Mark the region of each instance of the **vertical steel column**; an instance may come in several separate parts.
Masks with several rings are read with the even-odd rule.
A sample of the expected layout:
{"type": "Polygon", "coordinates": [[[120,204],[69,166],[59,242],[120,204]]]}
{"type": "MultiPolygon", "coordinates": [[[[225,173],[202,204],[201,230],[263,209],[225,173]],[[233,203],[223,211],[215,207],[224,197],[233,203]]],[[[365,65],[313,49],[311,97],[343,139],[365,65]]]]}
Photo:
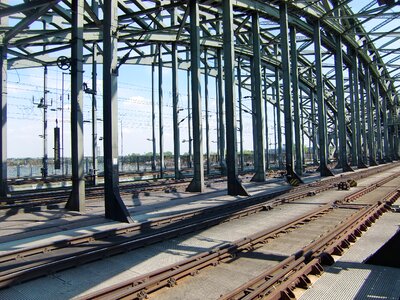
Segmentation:
{"type": "Polygon", "coordinates": [[[276,143],[277,141],[278,159],[278,167],[279,169],[283,168],[282,144],[282,137],[281,116],[281,109],[280,100],[281,102],[280,93],[280,78],[279,69],[275,67],[275,100],[276,118],[276,122],[274,122],[274,126],[275,128],[274,130],[276,135],[275,142],[275,151],[276,149],[276,143]]]}
{"type": "Polygon", "coordinates": [[[394,131],[393,136],[394,141],[393,144],[394,147],[393,152],[393,157],[395,160],[399,160],[399,155],[400,157],[399,150],[400,145],[399,136],[399,122],[398,109],[399,101],[398,96],[395,97],[393,108],[393,119],[392,117],[394,128],[393,126],[394,131]]]}
{"type": "Polygon", "coordinates": [[[225,80],[225,97],[226,119],[226,124],[227,160],[227,175],[228,195],[241,195],[248,196],[248,193],[239,181],[237,177],[237,168],[236,164],[237,148],[236,139],[237,139],[236,116],[236,103],[235,90],[234,63],[235,59],[234,48],[233,25],[233,13],[232,0],[226,0],[222,2],[223,24],[223,40],[225,80]]]}
{"type": "Polygon", "coordinates": [[[390,159],[393,160],[397,160],[395,159],[394,146],[394,123],[393,110],[394,110],[393,96],[391,92],[390,91],[391,101],[390,105],[391,104],[388,108],[388,125],[390,126],[388,132],[389,151],[390,159]]]}
{"type": "Polygon", "coordinates": [[[332,172],[328,169],[327,164],[327,139],[326,134],[327,127],[326,120],[325,105],[322,69],[321,39],[320,20],[316,20],[314,27],[314,36],[315,58],[316,69],[317,95],[316,95],[318,103],[318,118],[319,148],[319,152],[320,162],[319,169],[321,176],[333,176],[332,172]]]}
{"type": "MultiPolygon", "coordinates": [[[[351,120],[350,124],[351,130],[351,165],[353,166],[357,166],[358,161],[357,154],[357,132],[356,128],[355,111],[355,104],[354,85],[353,72],[353,68],[351,65],[348,69],[349,83],[350,108],[350,114],[351,120]]],[[[351,57],[351,53],[349,53],[349,57],[351,57]]]]}
{"type": "MultiPolygon", "coordinates": [[[[221,170],[221,174],[226,174],[226,170],[225,151],[226,147],[225,136],[225,113],[224,106],[225,98],[224,100],[223,77],[223,72],[222,53],[221,49],[217,49],[217,61],[218,65],[217,78],[218,98],[217,96],[218,102],[218,121],[219,141],[218,146],[219,162],[221,170]]],[[[220,28],[220,24],[219,26],[216,28],[220,28]]]]}
{"type": "Polygon", "coordinates": [[[293,151],[293,140],[292,105],[291,82],[290,73],[289,50],[289,40],[288,22],[287,3],[285,2],[280,4],[279,8],[280,14],[280,23],[281,45],[282,70],[283,82],[283,99],[284,103],[285,137],[286,166],[287,178],[289,180],[293,178],[300,179],[296,173],[295,174],[293,160],[294,162],[293,151]]]}
{"type": "Polygon", "coordinates": [[[204,79],[205,99],[205,111],[206,131],[206,167],[207,165],[206,172],[207,176],[211,175],[210,174],[210,147],[209,142],[210,144],[209,137],[209,107],[208,76],[208,53],[206,48],[204,51],[204,79]]]}
{"type": "Polygon", "coordinates": [[[384,158],[385,162],[392,162],[389,148],[389,143],[388,124],[387,114],[388,112],[387,103],[388,99],[388,95],[384,95],[384,97],[382,101],[382,107],[383,125],[383,129],[384,149],[384,158]]]}
{"type": "Polygon", "coordinates": [[[367,138],[368,140],[369,164],[371,166],[375,166],[377,165],[376,158],[376,152],[374,135],[373,116],[372,99],[371,90],[371,82],[369,66],[367,64],[365,67],[365,77],[366,83],[365,81],[366,99],[367,116],[368,132],[367,138]]]}
{"type": "Polygon", "coordinates": [[[376,102],[375,107],[376,121],[377,133],[376,137],[377,149],[377,161],[380,163],[384,163],[382,153],[382,142],[381,123],[381,115],[380,102],[379,79],[376,79],[375,86],[376,84],[376,102]]]}
{"type": "Polygon", "coordinates": [[[264,67],[263,70],[264,91],[264,108],[265,114],[265,141],[266,139],[265,151],[266,155],[265,156],[266,166],[266,170],[269,170],[270,166],[269,157],[269,150],[268,139],[269,135],[268,124],[268,105],[267,84],[267,80],[266,67],[264,67]]]}
{"type": "Polygon", "coordinates": [[[302,175],[303,171],[303,152],[302,154],[303,147],[301,130],[300,121],[300,108],[299,91],[298,68],[297,50],[296,33],[296,29],[293,25],[290,29],[290,33],[291,69],[291,77],[293,93],[294,119],[295,146],[296,157],[295,164],[295,170],[298,175],[302,175]]]}
{"type": "MultiPolygon", "coordinates": [[[[216,132],[217,138],[216,142],[217,150],[217,156],[218,162],[220,161],[219,158],[220,140],[219,121],[219,103],[218,82],[218,73],[217,76],[215,76],[216,100],[215,106],[216,104],[216,132]]],[[[218,72],[218,68],[217,59],[214,59],[214,67],[217,71],[218,72]]]]}
{"type": "MultiPolygon", "coordinates": [[[[151,138],[152,144],[152,159],[151,168],[153,172],[156,170],[156,143],[155,122],[155,97],[154,93],[155,89],[155,64],[156,63],[152,62],[151,67],[151,89],[152,97],[151,95],[152,101],[151,115],[152,133],[152,140],[151,138]]],[[[151,45],[151,54],[155,56],[153,45],[151,45]]]]}
{"type": "MultiPolygon", "coordinates": [[[[172,44],[172,83],[173,117],[173,125],[174,147],[174,169],[175,179],[181,179],[182,177],[181,169],[180,150],[180,133],[178,119],[179,108],[178,107],[179,102],[178,83],[178,66],[177,49],[177,45],[174,41],[172,44]]],[[[173,21],[176,18],[174,13],[173,21]]]]}
{"type": "Polygon", "coordinates": [[[118,99],[117,95],[118,75],[117,63],[118,23],[117,9],[118,1],[116,0],[104,1],[103,5],[104,9],[103,36],[104,36],[103,51],[103,105],[104,131],[103,135],[104,147],[104,159],[105,217],[116,221],[127,222],[133,222],[125,205],[120,196],[119,190],[118,155],[118,99]]]}
{"type": "Polygon", "coordinates": [[[239,123],[240,143],[240,169],[243,173],[244,169],[244,165],[243,148],[243,118],[242,113],[243,115],[242,106],[242,87],[241,68],[241,64],[242,60],[239,56],[238,61],[237,71],[238,85],[238,92],[239,112],[239,123]]]}
{"type": "Polygon", "coordinates": [[[66,209],[83,212],[85,209],[85,190],[84,165],[83,136],[83,26],[84,4],[84,0],[72,0],[72,52],[71,75],[71,141],[72,175],[72,190],[66,205],[66,209]]]}
{"type": "MultiPolygon", "coordinates": [[[[188,124],[188,151],[189,149],[188,158],[188,167],[192,169],[192,140],[193,142],[192,135],[192,131],[191,127],[192,121],[191,100],[191,88],[190,81],[191,83],[191,78],[190,73],[191,75],[191,71],[189,68],[187,71],[187,106],[188,114],[187,118],[188,124]]],[[[187,57],[188,62],[189,61],[189,57],[187,57]]]]}
{"type": "Polygon", "coordinates": [[[162,53],[162,47],[160,43],[158,46],[158,84],[159,106],[159,144],[160,154],[159,152],[160,158],[160,178],[164,178],[164,154],[163,147],[164,149],[163,136],[164,129],[163,124],[163,116],[164,118],[163,111],[163,76],[162,72],[163,68],[162,53]]]}
{"type": "Polygon", "coordinates": [[[352,61],[351,64],[352,82],[350,83],[353,87],[354,105],[354,119],[353,123],[355,124],[355,130],[353,133],[355,137],[355,141],[357,164],[357,168],[367,168],[363,161],[361,133],[360,100],[359,76],[358,61],[358,57],[356,53],[354,53],[350,56],[352,61]]]}
{"type": "MultiPolygon", "coordinates": [[[[0,119],[2,126],[1,128],[0,143],[0,198],[6,198],[8,190],[7,181],[7,68],[7,46],[3,44],[4,45],[0,45],[0,102],[1,108],[0,119]]],[[[0,21],[4,21],[1,19],[0,17],[0,21]]]]}
{"type": "Polygon", "coordinates": [[[253,149],[254,147],[255,173],[250,181],[261,182],[265,181],[265,167],[264,144],[264,127],[262,98],[261,81],[261,65],[260,42],[260,34],[259,17],[258,12],[253,12],[252,17],[252,40],[253,44],[252,75],[253,94],[252,101],[253,137],[254,142],[253,149]]]}
{"type": "Polygon", "coordinates": [[[313,91],[311,89],[310,93],[310,97],[311,115],[311,124],[312,144],[312,154],[313,164],[315,165],[319,165],[318,158],[318,144],[317,133],[319,137],[319,131],[316,130],[316,120],[315,101],[315,96],[313,91]]]}
{"type": "Polygon", "coordinates": [[[345,107],[344,82],[343,67],[343,58],[342,43],[342,39],[341,35],[337,35],[336,38],[335,66],[336,82],[337,111],[338,132],[339,138],[339,149],[338,166],[341,167],[344,172],[353,171],[353,169],[349,166],[347,158],[347,143],[346,130],[345,107]]]}
{"type": "Polygon", "coordinates": [[[92,164],[93,172],[92,177],[93,175],[92,181],[93,185],[97,185],[98,166],[97,153],[97,103],[96,99],[97,89],[97,43],[93,43],[92,64],[92,160],[93,158],[92,164]]]}
{"type": "Polygon", "coordinates": [[[198,0],[189,0],[190,12],[190,24],[191,66],[190,70],[191,72],[192,106],[193,127],[194,169],[193,178],[186,190],[190,192],[203,192],[204,188],[204,174],[202,140],[201,108],[200,81],[200,45],[199,22],[199,5],[198,0]]]}
{"type": "Polygon", "coordinates": [[[64,120],[64,75],[69,73],[62,72],[62,83],[61,102],[61,166],[62,172],[61,172],[63,177],[65,176],[64,167],[65,156],[64,153],[65,149],[64,144],[64,120]]]}
{"type": "Polygon", "coordinates": [[[361,89],[360,87],[361,92],[360,105],[361,115],[360,120],[362,120],[361,128],[362,144],[362,160],[365,165],[367,162],[367,150],[368,152],[367,145],[366,129],[365,110],[365,102],[364,87],[365,85],[363,81],[360,81],[361,89]]]}
{"type": "Polygon", "coordinates": [[[302,157],[302,166],[304,166],[306,162],[305,161],[305,153],[304,130],[304,111],[303,106],[304,108],[304,103],[303,90],[300,89],[299,107],[300,111],[300,119],[301,137],[301,143],[302,147],[301,151],[302,157]]]}
{"type": "Polygon", "coordinates": [[[43,102],[39,104],[43,109],[43,157],[42,161],[43,165],[41,172],[42,174],[42,178],[45,179],[48,177],[48,155],[47,134],[47,127],[48,123],[47,116],[48,103],[47,98],[48,91],[47,88],[48,70],[47,66],[44,66],[43,83],[43,102]]]}
{"type": "MultiPolygon", "coordinates": [[[[258,143],[257,138],[257,130],[256,113],[255,115],[256,107],[254,94],[255,86],[254,82],[255,80],[254,72],[251,72],[250,76],[251,80],[251,96],[246,96],[243,98],[250,99],[251,103],[251,109],[248,114],[251,114],[252,127],[251,125],[252,130],[253,158],[253,169],[255,173],[258,168],[258,162],[259,162],[257,158],[258,157],[257,146],[258,143]]],[[[255,67],[254,64],[254,60],[253,57],[250,57],[250,68],[252,71],[255,67]]]]}

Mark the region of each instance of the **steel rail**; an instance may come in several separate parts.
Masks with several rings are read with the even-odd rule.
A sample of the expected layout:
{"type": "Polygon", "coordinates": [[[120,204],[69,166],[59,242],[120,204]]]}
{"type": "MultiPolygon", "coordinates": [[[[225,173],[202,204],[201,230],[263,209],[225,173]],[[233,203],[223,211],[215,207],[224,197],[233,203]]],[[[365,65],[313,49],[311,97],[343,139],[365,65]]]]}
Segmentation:
{"type": "MultiPolygon", "coordinates": [[[[30,207],[42,205],[61,203],[65,202],[67,200],[70,190],[69,188],[62,188],[62,190],[58,190],[44,191],[22,194],[19,192],[11,197],[1,201],[0,209],[13,209],[30,207]]],[[[150,190],[153,191],[165,189],[166,187],[184,185],[188,184],[188,180],[183,180],[171,181],[167,179],[167,181],[154,183],[145,182],[121,183],[120,188],[122,194],[132,192],[141,192],[150,190]]],[[[104,195],[104,187],[100,185],[93,187],[86,187],[86,193],[88,198],[95,198],[104,195]]]]}
{"type": "Polygon", "coordinates": [[[230,258],[240,252],[246,250],[253,249],[265,243],[270,239],[274,239],[281,234],[284,234],[300,225],[304,225],[316,217],[324,215],[333,209],[331,205],[327,204],[322,207],[319,207],[313,211],[289,221],[285,224],[276,226],[274,228],[258,232],[252,235],[235,241],[231,243],[206,252],[201,253],[177,263],[138,277],[125,281],[90,294],[76,298],[80,300],[87,299],[118,299],[123,298],[129,295],[129,299],[142,299],[142,297],[163,287],[175,285],[176,281],[186,276],[195,274],[200,270],[206,267],[217,264],[225,259],[230,258]]]}
{"type": "MultiPolygon", "coordinates": [[[[277,192],[272,194],[261,196],[251,197],[220,206],[216,208],[209,208],[154,221],[143,224],[137,224],[130,227],[119,230],[111,230],[90,235],[83,236],[71,239],[27,249],[23,249],[0,256],[0,262],[6,262],[14,259],[18,259],[40,253],[46,253],[58,249],[80,245],[99,239],[104,240],[107,236],[111,237],[117,234],[131,234],[136,230],[137,232],[145,228],[149,229],[148,233],[135,236],[126,239],[121,243],[117,243],[99,248],[82,251],[74,254],[54,256],[57,261],[47,261],[40,264],[36,263],[29,268],[28,264],[17,269],[11,269],[0,273],[0,287],[4,287],[14,283],[27,280],[53,272],[65,269],[69,267],[103,258],[105,256],[114,255],[122,252],[126,252],[127,248],[134,249],[172,237],[187,233],[218,224],[222,222],[255,213],[261,210],[269,209],[277,205],[309,195],[309,191],[302,186],[303,192],[300,193],[294,189],[294,195],[290,195],[265,203],[266,199],[278,196],[281,192],[277,192]],[[202,216],[208,216],[208,219],[202,219],[202,216]],[[189,224],[192,222],[198,222],[198,224],[189,224]],[[216,216],[220,211],[224,212],[216,216]],[[247,210],[242,208],[247,206],[247,210]]],[[[318,192],[327,189],[326,185],[332,187],[331,180],[318,182],[308,186],[318,192]],[[316,185],[320,187],[315,190],[316,185]]],[[[359,174],[359,176],[367,176],[364,174],[359,174]]],[[[339,180],[343,180],[340,176],[339,180]]]]}
{"type": "Polygon", "coordinates": [[[388,210],[388,206],[400,197],[400,191],[397,189],[390,192],[384,197],[383,202],[380,201],[373,205],[364,207],[357,213],[333,230],[299,251],[297,255],[293,255],[274,267],[265,271],[245,284],[239,287],[233,291],[220,297],[219,300],[235,300],[240,299],[245,300],[266,298],[267,299],[295,299],[295,295],[292,291],[295,287],[306,288],[310,285],[311,281],[308,277],[309,274],[318,275],[324,271],[322,265],[329,265],[334,263],[333,255],[342,255],[344,251],[343,248],[347,248],[356,241],[357,237],[361,236],[361,232],[366,230],[381,215],[388,210]]]}
{"type": "MultiPolygon", "coordinates": [[[[218,248],[208,252],[197,255],[184,261],[147,274],[120,283],[90,294],[83,296],[77,299],[142,299],[146,298],[148,294],[166,286],[172,286],[176,284],[176,281],[186,276],[195,274],[200,270],[211,265],[215,265],[240,251],[252,249],[261,244],[267,242],[267,240],[296,227],[296,224],[290,223],[283,228],[277,229],[279,233],[275,231],[258,233],[252,236],[235,242],[223,249],[218,248]]],[[[285,260],[281,263],[285,270],[281,272],[286,276],[288,270],[293,270],[288,267],[299,268],[312,256],[311,245],[309,249],[306,248],[300,251],[291,258],[285,260]]],[[[362,212],[367,211],[369,206],[353,206],[362,212]]],[[[346,229],[347,223],[344,225],[336,227],[343,230],[346,229]]],[[[313,266],[310,270],[320,270],[320,266],[313,266]]],[[[263,278],[275,278],[270,275],[263,278]]],[[[281,268],[276,267],[278,271],[281,268]]],[[[359,194],[356,191],[355,195],[359,194]]]]}
{"type": "MultiPolygon", "coordinates": [[[[10,198],[0,201],[0,210],[14,210],[23,209],[27,210],[32,209],[33,210],[38,207],[48,205],[55,205],[65,203],[69,194],[69,189],[65,190],[41,191],[38,193],[19,194],[19,192],[10,198]]],[[[120,186],[121,194],[132,192],[136,193],[150,190],[154,191],[166,188],[166,187],[171,185],[176,186],[188,184],[188,180],[178,180],[176,181],[171,181],[154,184],[148,183],[121,183],[120,186]]],[[[387,165],[383,165],[355,173],[339,175],[342,179],[353,178],[357,180],[388,169],[396,167],[399,163],[394,163],[387,165]]],[[[86,188],[87,198],[95,198],[103,195],[103,188],[100,184],[100,186],[86,188]]],[[[338,177],[336,176],[331,178],[327,178],[318,182],[308,184],[316,186],[325,185],[329,182],[336,182],[338,177]]],[[[215,178],[209,178],[209,180],[215,181],[222,180],[223,177],[219,177],[215,178]]],[[[303,188],[301,187],[293,187],[294,191],[303,188]]]]}
{"type": "MultiPolygon", "coordinates": [[[[208,208],[194,211],[140,224],[136,224],[119,230],[128,234],[141,231],[146,228],[147,232],[125,239],[121,242],[115,242],[111,245],[97,246],[93,249],[82,251],[73,255],[61,255],[57,256],[53,253],[54,261],[47,261],[40,263],[36,263],[32,266],[27,266],[28,263],[22,265],[16,269],[10,268],[0,272],[0,287],[4,287],[71,267],[104,258],[104,257],[121,253],[184,234],[213,226],[230,220],[235,219],[255,213],[262,210],[270,209],[285,202],[280,199],[273,199],[268,202],[268,200],[281,194],[286,191],[279,191],[262,196],[258,196],[237,200],[235,202],[224,204],[214,208],[208,208]]],[[[85,243],[91,242],[99,239],[103,241],[107,237],[113,237],[119,232],[115,230],[107,230],[107,231],[86,235],[53,243],[18,250],[6,253],[0,256],[0,262],[8,262],[12,260],[19,262],[21,258],[43,253],[49,253],[55,250],[67,247],[79,246],[85,243]]]]}
{"type": "MultiPolygon", "coordinates": [[[[299,199],[325,191],[333,187],[332,183],[334,178],[331,179],[309,184],[300,188],[294,188],[288,192],[286,189],[260,196],[254,196],[243,199],[239,199],[232,203],[223,204],[217,207],[201,209],[190,212],[178,214],[167,217],[130,225],[119,229],[114,229],[106,230],[92,234],[87,234],[76,237],[70,238],[33,247],[11,251],[0,255],[0,263],[33,255],[39,253],[48,252],[73,245],[77,245],[94,241],[99,239],[103,240],[108,237],[141,231],[143,228],[154,229],[159,228],[166,224],[169,224],[187,219],[200,215],[206,215],[220,211],[225,211],[228,209],[242,210],[241,214],[247,214],[262,209],[271,209],[275,206],[280,204],[299,199]],[[256,204],[256,208],[251,206],[256,204]],[[242,209],[247,206],[247,210],[242,209]],[[311,189],[315,187],[318,189],[311,189]],[[307,188],[311,188],[309,191],[307,188]],[[269,203],[263,203],[267,201],[269,203]]],[[[371,186],[375,188],[378,183],[371,186]]],[[[364,190],[361,190],[355,194],[358,194],[364,190]]],[[[341,176],[340,180],[344,179],[341,176]]],[[[366,175],[360,174],[364,177],[366,175]]]]}

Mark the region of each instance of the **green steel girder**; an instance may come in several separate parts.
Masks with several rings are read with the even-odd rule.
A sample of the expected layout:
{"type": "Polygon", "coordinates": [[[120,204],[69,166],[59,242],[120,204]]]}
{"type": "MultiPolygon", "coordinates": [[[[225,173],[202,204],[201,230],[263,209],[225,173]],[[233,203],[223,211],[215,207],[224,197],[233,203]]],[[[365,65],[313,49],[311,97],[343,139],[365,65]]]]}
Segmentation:
{"type": "MultiPolygon", "coordinates": [[[[368,6],[361,10],[357,17],[366,17],[362,20],[356,20],[357,14],[353,14],[347,5],[352,1],[343,1],[337,5],[337,1],[324,0],[315,2],[287,1],[289,10],[288,24],[300,34],[304,44],[298,47],[298,63],[303,69],[299,74],[299,88],[310,92],[316,90],[314,61],[308,59],[308,49],[312,44],[314,21],[319,20],[321,27],[321,44],[328,53],[334,53],[336,48],[335,37],[340,36],[348,51],[342,53],[344,65],[352,66],[352,57],[348,53],[355,54],[363,65],[367,66],[371,77],[379,83],[379,95],[385,95],[385,102],[389,108],[398,94],[396,82],[400,69],[394,63],[400,56],[393,43],[397,41],[395,38],[380,46],[374,46],[372,34],[362,27],[372,18],[385,17],[387,23],[394,20],[398,14],[388,12],[393,6],[378,7],[368,6]],[[360,44],[361,39],[365,41],[364,46],[360,44]]],[[[7,62],[9,68],[19,68],[29,62],[31,67],[56,64],[56,54],[69,50],[71,38],[71,2],[66,0],[50,1],[35,0],[31,2],[0,8],[0,17],[5,16],[12,17],[17,20],[16,27],[0,27],[0,45],[7,42],[8,57],[7,62]],[[23,29],[38,18],[43,20],[58,19],[63,20],[51,23],[53,27],[42,31],[33,25],[31,29],[23,29]],[[36,15],[26,18],[27,12],[37,11],[36,15]],[[46,44],[46,50],[36,50],[46,44]],[[46,5],[52,5],[52,10],[45,9],[46,5]]],[[[189,11],[187,1],[162,1],[157,4],[141,0],[127,1],[119,0],[117,4],[120,11],[117,27],[118,41],[118,51],[124,59],[119,61],[128,64],[151,64],[153,55],[148,49],[150,45],[161,43],[166,55],[172,54],[172,43],[178,48],[177,55],[181,55],[180,48],[187,47],[190,41],[189,11]],[[173,10],[176,14],[176,24],[171,21],[173,10]],[[129,56],[131,48],[135,51],[134,56],[129,56]]],[[[275,44],[279,44],[281,37],[279,31],[279,6],[283,1],[238,0],[232,2],[234,17],[231,25],[236,38],[234,49],[236,56],[247,57],[249,61],[254,55],[251,43],[251,16],[255,11],[260,17],[261,65],[274,72],[281,69],[281,51],[279,46],[275,52],[275,44]]],[[[218,23],[222,20],[222,1],[203,1],[199,0],[199,15],[200,47],[207,50],[210,58],[214,58],[223,46],[222,34],[217,34],[218,23]]],[[[95,42],[100,44],[99,54],[102,54],[102,30],[103,20],[99,19],[88,3],[84,0],[84,17],[83,38],[85,44],[91,45],[95,42]]],[[[336,106],[330,97],[324,97],[328,107],[327,116],[333,121],[337,112],[336,106]]],[[[336,88],[332,78],[323,80],[330,95],[336,88]]],[[[189,60],[178,58],[178,68],[187,69],[190,65],[189,60]]],[[[90,63],[92,57],[88,46],[83,58],[84,63],[90,63]]],[[[328,68],[330,56],[323,52],[322,63],[328,68]]],[[[377,38],[389,37],[389,32],[374,32],[377,38]]],[[[377,97],[372,97],[380,112],[384,113],[377,97]]],[[[217,70],[209,68],[209,74],[215,76],[217,70]]],[[[359,70],[359,80],[365,80],[363,72],[359,70]]],[[[172,63],[165,60],[164,67],[171,67],[172,63]]],[[[270,86],[275,79],[268,79],[267,82],[270,86]]],[[[98,63],[102,63],[103,57],[99,55],[98,63]]],[[[396,27],[392,35],[398,33],[396,27]]],[[[244,89],[250,85],[243,84],[244,89]]]]}

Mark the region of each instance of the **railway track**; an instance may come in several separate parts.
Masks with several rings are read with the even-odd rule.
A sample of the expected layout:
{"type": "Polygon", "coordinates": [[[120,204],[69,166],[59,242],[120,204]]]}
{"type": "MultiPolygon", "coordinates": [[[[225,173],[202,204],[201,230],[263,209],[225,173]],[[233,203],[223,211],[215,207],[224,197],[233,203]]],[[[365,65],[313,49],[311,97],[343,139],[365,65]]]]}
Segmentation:
{"type": "MultiPolygon", "coordinates": [[[[44,191],[29,193],[17,193],[6,199],[1,201],[0,209],[5,210],[30,208],[35,207],[46,206],[49,208],[55,207],[56,208],[67,201],[70,193],[70,189],[61,189],[63,190],[44,191]]],[[[167,180],[152,182],[147,181],[143,182],[125,183],[120,184],[120,189],[121,195],[131,194],[149,191],[156,191],[166,189],[176,188],[187,185],[189,183],[189,179],[176,180],[171,180],[167,179],[167,180]]],[[[86,200],[90,201],[104,196],[104,187],[100,185],[101,186],[89,187],[86,188],[86,200]]],[[[211,181],[215,181],[219,179],[214,179],[211,181]]]]}
{"type": "MultiPolygon", "coordinates": [[[[268,299],[290,299],[294,298],[293,289],[297,287],[306,288],[311,282],[309,275],[319,275],[323,270],[322,265],[333,263],[332,255],[339,255],[367,229],[400,195],[400,189],[392,187],[390,192],[382,187],[398,176],[394,176],[382,180],[369,187],[364,188],[364,195],[374,192],[375,204],[366,204],[352,203],[361,197],[359,192],[354,193],[344,199],[318,208],[314,211],[275,228],[262,231],[234,242],[197,255],[173,265],[125,281],[93,293],[84,296],[77,299],[143,299],[149,296],[153,296],[158,299],[176,299],[183,295],[190,293],[196,294],[196,288],[207,292],[207,298],[216,299],[221,295],[219,290],[214,296],[202,283],[235,281],[234,276],[239,274],[234,271],[241,268],[248,269],[240,264],[243,260],[245,265],[248,257],[264,257],[257,262],[267,265],[266,269],[261,271],[259,275],[245,281],[246,283],[222,295],[219,299],[260,299],[264,297],[268,299]],[[286,257],[277,262],[273,249],[284,249],[293,244],[292,248],[287,249],[286,257]],[[183,280],[183,285],[177,284],[183,280]],[[267,258],[272,255],[272,259],[267,258]]],[[[400,180],[397,179],[395,186],[400,186],[400,180]]],[[[200,290],[196,297],[199,298],[200,290]]]]}
{"type": "MultiPolygon", "coordinates": [[[[140,224],[134,224],[119,230],[111,230],[64,240],[39,246],[6,253],[0,256],[0,287],[5,287],[44,275],[120,253],[195,231],[235,219],[247,216],[264,210],[268,210],[278,205],[306,197],[326,190],[335,187],[335,180],[331,179],[293,189],[288,193],[281,191],[270,195],[247,198],[214,208],[209,208],[185,213],[140,224]]],[[[374,173],[369,170],[368,174],[358,174],[357,178],[369,176],[374,173]]],[[[348,175],[336,178],[336,181],[347,179],[348,175]]],[[[375,184],[376,189],[384,183],[383,181],[375,184]]],[[[325,207],[328,212],[333,207],[325,207]]]]}
{"type": "MultiPolygon", "coordinates": [[[[0,210],[19,211],[19,210],[28,211],[40,210],[42,206],[50,209],[54,208],[58,208],[67,201],[71,190],[64,188],[60,190],[42,191],[38,192],[22,193],[15,193],[9,198],[0,200],[0,210]]],[[[167,189],[172,190],[186,185],[190,182],[191,178],[184,178],[186,179],[176,180],[169,179],[153,181],[130,182],[120,183],[120,191],[121,195],[127,195],[138,194],[141,192],[158,191],[167,189]]],[[[347,174],[341,175],[342,180],[349,178],[356,180],[369,176],[374,173],[381,172],[398,164],[396,164],[383,165],[353,174],[347,174]]],[[[86,188],[86,198],[88,201],[102,197],[104,194],[104,187],[100,185],[100,186],[90,186],[86,188]]],[[[311,184],[317,188],[321,186],[327,186],[338,181],[337,177],[327,178],[325,180],[311,184]]],[[[224,180],[224,177],[212,176],[207,182],[212,183],[224,180]]],[[[300,189],[303,187],[294,187],[293,190],[300,189]]]]}

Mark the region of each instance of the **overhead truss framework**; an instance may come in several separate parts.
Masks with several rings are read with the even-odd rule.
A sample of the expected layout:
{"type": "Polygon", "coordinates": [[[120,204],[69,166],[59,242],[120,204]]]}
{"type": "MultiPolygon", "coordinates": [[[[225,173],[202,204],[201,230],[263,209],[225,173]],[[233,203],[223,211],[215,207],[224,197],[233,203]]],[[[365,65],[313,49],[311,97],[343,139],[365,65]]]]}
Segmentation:
{"type": "MultiPolygon", "coordinates": [[[[255,129],[253,141],[259,146],[254,149],[257,157],[257,178],[262,182],[265,178],[261,172],[269,162],[263,159],[263,134],[262,126],[267,113],[266,105],[273,106],[277,120],[284,114],[285,144],[301,143],[301,136],[305,136],[313,143],[314,162],[319,162],[322,175],[331,175],[326,165],[330,146],[337,151],[338,162],[345,172],[352,169],[348,165],[361,167],[398,158],[398,113],[400,81],[400,27],[397,23],[400,15],[400,1],[313,0],[291,1],[261,1],[251,0],[217,1],[208,0],[168,1],[115,0],[104,6],[104,1],[52,0],[13,1],[13,5],[9,5],[7,0],[0,0],[0,64],[7,64],[8,69],[41,67],[56,65],[59,56],[72,57],[74,66],[84,63],[91,64],[95,56],[97,63],[111,65],[111,76],[117,76],[119,66],[136,64],[155,65],[158,56],[163,58],[162,67],[189,69],[194,64],[196,70],[191,70],[192,76],[217,75],[225,70],[220,66],[229,67],[239,87],[251,92],[255,129]],[[111,9],[116,18],[111,28],[105,17],[110,14],[111,9]],[[77,47],[77,37],[82,45],[81,51],[77,47]],[[111,33],[104,34],[105,24],[111,33]],[[77,23],[76,13],[81,14],[77,23]],[[111,55],[117,54],[117,61],[111,55]],[[71,55],[72,45],[75,52],[71,55]],[[233,15],[227,15],[226,9],[233,15]],[[317,124],[326,124],[323,128],[317,124]]],[[[226,140],[236,147],[236,115],[231,106],[236,99],[222,99],[236,97],[236,92],[221,90],[221,108],[227,110],[226,140]]],[[[3,126],[2,133],[0,185],[2,196],[6,194],[4,166],[6,144],[5,139],[6,81],[2,80],[0,89],[3,126]]],[[[192,190],[203,191],[203,161],[201,149],[202,139],[200,131],[195,137],[195,177],[192,190]]],[[[288,174],[302,173],[301,152],[287,148],[285,161],[288,174]]],[[[228,170],[232,190],[246,195],[236,178],[238,172],[235,168],[228,170]]],[[[201,111],[201,95],[195,94],[195,109],[201,111]]],[[[201,126],[201,113],[197,111],[193,118],[201,126]]],[[[117,159],[112,155],[109,168],[114,168],[117,159]]],[[[220,118],[220,132],[225,132],[224,121],[220,118]]],[[[192,85],[198,83],[198,78],[191,78],[192,85]]],[[[194,86],[191,91],[197,93],[198,87],[194,86]]],[[[76,171],[80,183],[82,174],[76,171]]],[[[114,128],[110,127],[109,132],[114,134],[114,128]]]]}

